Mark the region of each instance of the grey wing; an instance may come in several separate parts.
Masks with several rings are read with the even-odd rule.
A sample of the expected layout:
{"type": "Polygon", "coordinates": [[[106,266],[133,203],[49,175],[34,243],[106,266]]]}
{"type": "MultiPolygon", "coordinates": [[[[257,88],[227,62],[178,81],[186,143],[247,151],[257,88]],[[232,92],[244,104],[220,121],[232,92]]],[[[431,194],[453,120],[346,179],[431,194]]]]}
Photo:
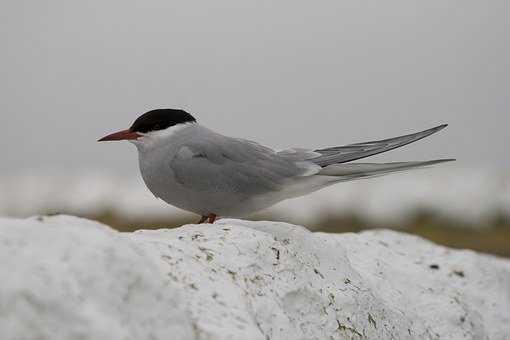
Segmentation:
{"type": "Polygon", "coordinates": [[[441,130],[448,125],[444,124],[424,131],[403,136],[383,140],[352,144],[348,145],[315,150],[316,153],[321,154],[318,156],[309,160],[322,167],[325,167],[329,165],[348,162],[367,157],[395,149],[422,139],[441,130]]]}
{"type": "Polygon", "coordinates": [[[270,149],[249,141],[216,135],[213,140],[207,139],[189,141],[182,146],[169,164],[177,181],[183,186],[194,190],[212,193],[235,193],[242,197],[247,197],[281,189],[286,179],[304,174],[308,170],[301,167],[293,161],[280,156],[270,149]]]}

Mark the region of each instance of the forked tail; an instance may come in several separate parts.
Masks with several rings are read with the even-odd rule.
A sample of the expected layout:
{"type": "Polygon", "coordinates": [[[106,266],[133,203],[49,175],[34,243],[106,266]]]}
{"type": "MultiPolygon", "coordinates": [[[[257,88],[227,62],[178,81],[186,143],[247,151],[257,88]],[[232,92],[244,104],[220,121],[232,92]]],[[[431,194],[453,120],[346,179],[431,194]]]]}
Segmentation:
{"type": "Polygon", "coordinates": [[[319,155],[309,160],[323,168],[335,164],[349,162],[374,155],[386,152],[412,143],[438,132],[448,126],[444,124],[439,126],[420,132],[392,138],[381,140],[358,143],[342,146],[332,147],[314,150],[314,152],[319,155]]]}
{"type": "Polygon", "coordinates": [[[335,177],[335,181],[347,181],[357,179],[379,176],[395,172],[399,172],[433,165],[445,162],[454,161],[454,159],[440,159],[438,160],[404,162],[382,163],[353,163],[335,164],[324,167],[317,175],[330,176],[335,177]]]}

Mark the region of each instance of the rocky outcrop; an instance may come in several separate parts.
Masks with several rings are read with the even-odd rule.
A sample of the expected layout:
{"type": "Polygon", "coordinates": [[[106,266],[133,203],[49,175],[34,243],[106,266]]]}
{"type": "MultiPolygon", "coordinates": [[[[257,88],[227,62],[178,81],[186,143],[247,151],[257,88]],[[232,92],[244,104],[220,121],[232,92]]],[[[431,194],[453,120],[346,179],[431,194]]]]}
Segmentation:
{"type": "Polygon", "coordinates": [[[174,229],[120,233],[97,223],[72,217],[58,216],[24,220],[0,219],[0,330],[2,339],[183,339],[233,339],[237,340],[298,339],[510,339],[510,261],[482,254],[445,248],[411,235],[385,230],[370,231],[357,234],[334,234],[312,233],[304,228],[283,223],[222,220],[213,225],[189,225],[174,229]]]}

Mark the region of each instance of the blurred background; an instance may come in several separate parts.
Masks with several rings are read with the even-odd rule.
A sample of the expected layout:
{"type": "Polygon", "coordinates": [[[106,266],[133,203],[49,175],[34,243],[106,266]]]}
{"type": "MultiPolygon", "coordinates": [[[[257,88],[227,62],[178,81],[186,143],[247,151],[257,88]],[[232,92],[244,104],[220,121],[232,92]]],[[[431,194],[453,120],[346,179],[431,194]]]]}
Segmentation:
{"type": "Polygon", "coordinates": [[[128,127],[139,114],[154,108],[183,108],[195,115],[201,123],[223,134],[251,139],[276,148],[296,147],[315,148],[380,139],[422,130],[445,122],[451,127],[416,144],[369,159],[373,161],[421,160],[453,157],[459,160],[454,164],[339,185],[302,198],[287,201],[249,218],[279,220],[304,225],[311,229],[333,232],[356,231],[369,228],[393,228],[421,235],[442,244],[510,256],[510,160],[508,156],[510,87],[510,2],[502,0],[484,1],[444,1],[392,0],[381,2],[339,1],[112,1],[1,1],[0,5],[0,97],[1,109],[0,216],[23,217],[40,214],[66,213],[96,219],[122,230],[179,226],[199,219],[153,198],[140,179],[135,148],[127,143],[100,144],[95,141],[107,133],[128,127]]]}

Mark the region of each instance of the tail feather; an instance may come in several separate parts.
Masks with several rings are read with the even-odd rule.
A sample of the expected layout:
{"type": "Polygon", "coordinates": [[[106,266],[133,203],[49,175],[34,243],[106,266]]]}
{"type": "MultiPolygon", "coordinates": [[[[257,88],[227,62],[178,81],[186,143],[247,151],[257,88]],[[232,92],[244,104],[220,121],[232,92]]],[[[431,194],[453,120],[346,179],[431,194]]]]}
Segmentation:
{"type": "Polygon", "coordinates": [[[438,132],[446,127],[448,125],[445,124],[420,132],[402,136],[376,141],[372,141],[322,149],[313,150],[318,156],[309,160],[322,167],[326,167],[333,164],[340,163],[345,163],[385,152],[392,150],[417,141],[438,132]]]}
{"type": "Polygon", "coordinates": [[[336,177],[336,181],[347,181],[357,179],[379,176],[395,172],[399,172],[433,165],[446,162],[454,161],[454,159],[440,159],[436,160],[403,162],[383,163],[354,163],[334,164],[325,167],[316,174],[319,175],[336,177]]]}

